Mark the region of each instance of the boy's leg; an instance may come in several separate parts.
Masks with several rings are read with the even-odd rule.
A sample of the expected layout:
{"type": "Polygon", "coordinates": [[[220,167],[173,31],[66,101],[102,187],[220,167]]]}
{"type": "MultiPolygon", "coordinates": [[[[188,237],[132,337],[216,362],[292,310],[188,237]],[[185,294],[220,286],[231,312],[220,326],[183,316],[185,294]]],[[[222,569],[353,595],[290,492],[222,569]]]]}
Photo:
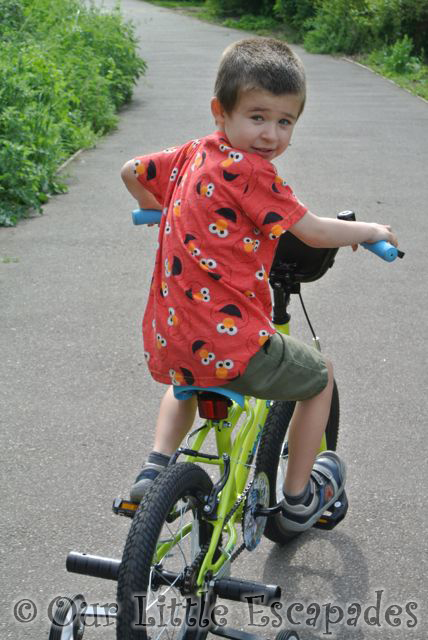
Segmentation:
{"type": "Polygon", "coordinates": [[[170,456],[175,452],[192,426],[194,421],[197,407],[197,399],[195,394],[187,400],[177,400],[173,393],[173,387],[169,386],[161,402],[161,403],[155,430],[154,451],[170,456]]]}
{"type": "Polygon", "coordinates": [[[291,531],[303,531],[314,524],[328,507],[335,502],[343,490],[346,472],[344,464],[334,452],[328,451],[317,455],[329,416],[334,381],[332,364],[326,360],[328,375],[328,385],[318,394],[311,398],[297,403],[290,425],[288,441],[288,460],[287,471],[283,489],[284,495],[283,514],[291,531]]]}
{"type": "Polygon", "coordinates": [[[289,336],[275,333],[256,355],[252,358],[243,375],[237,380],[227,385],[231,389],[249,395],[262,398],[278,400],[289,400],[303,397],[296,405],[289,429],[288,440],[289,455],[284,490],[283,513],[287,527],[293,531],[302,531],[312,526],[340,495],[343,490],[345,478],[345,465],[334,452],[327,452],[317,455],[328,420],[334,383],[332,365],[316,350],[289,336]]]}
{"type": "Polygon", "coordinates": [[[288,438],[288,448],[289,452],[286,478],[284,485],[284,492],[290,496],[301,494],[307,486],[316,456],[319,450],[323,434],[327,424],[330,410],[333,387],[333,370],[331,362],[325,360],[328,372],[328,382],[326,387],[316,396],[296,403],[289,429],[288,438]]]}
{"type": "Polygon", "coordinates": [[[177,400],[173,394],[173,388],[169,387],[164,395],[161,403],[155,430],[154,450],[149,455],[146,462],[131,488],[130,495],[131,501],[140,502],[151,483],[164,467],[168,465],[171,456],[179,446],[194,422],[197,405],[196,395],[186,400],[177,400]]]}

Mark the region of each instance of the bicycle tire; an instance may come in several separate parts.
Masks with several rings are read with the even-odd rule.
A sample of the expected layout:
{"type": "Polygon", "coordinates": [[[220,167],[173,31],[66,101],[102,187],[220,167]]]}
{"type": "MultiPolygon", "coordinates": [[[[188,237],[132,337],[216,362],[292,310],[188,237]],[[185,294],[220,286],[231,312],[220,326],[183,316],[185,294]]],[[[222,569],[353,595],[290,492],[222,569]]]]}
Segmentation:
{"type": "MultiPolygon", "coordinates": [[[[256,459],[256,473],[263,470],[267,475],[269,480],[270,498],[270,506],[273,506],[282,499],[282,488],[284,473],[282,466],[281,457],[289,424],[294,411],[295,402],[285,401],[276,401],[271,406],[264,426],[256,459]]],[[[325,432],[328,450],[336,450],[339,432],[339,396],[336,381],[334,381],[332,398],[329,416],[325,432]]],[[[300,534],[296,532],[286,531],[281,513],[268,517],[264,533],[265,537],[276,543],[285,544],[300,534]]]]}
{"type": "MultiPolygon", "coordinates": [[[[119,572],[117,596],[118,601],[117,640],[154,640],[160,636],[182,640],[205,640],[209,629],[187,624],[185,612],[186,597],[174,585],[153,585],[157,592],[151,589],[159,564],[155,567],[153,560],[158,543],[163,539],[164,528],[169,541],[174,536],[173,525],[180,527],[191,524],[190,534],[185,536],[178,532],[180,539],[166,552],[161,564],[163,569],[179,573],[195,559],[201,547],[209,542],[213,526],[203,519],[201,510],[204,497],[211,492],[212,481],[204,470],[195,464],[186,462],[169,467],[161,473],[146,494],[132,522],[126,543],[119,572]],[[170,609],[166,601],[161,600],[159,596],[172,597],[174,609],[170,609]],[[184,600],[177,613],[176,605],[178,600],[184,600]],[[179,515],[170,523],[171,513],[179,515]],[[151,624],[150,617],[155,624],[141,625],[144,620],[151,624]],[[162,612],[156,602],[164,604],[162,612]],[[169,623],[172,629],[166,628],[169,623]]],[[[203,599],[190,596],[196,608],[205,606],[203,599]]],[[[215,600],[213,595],[209,604],[213,605],[215,600]]]]}

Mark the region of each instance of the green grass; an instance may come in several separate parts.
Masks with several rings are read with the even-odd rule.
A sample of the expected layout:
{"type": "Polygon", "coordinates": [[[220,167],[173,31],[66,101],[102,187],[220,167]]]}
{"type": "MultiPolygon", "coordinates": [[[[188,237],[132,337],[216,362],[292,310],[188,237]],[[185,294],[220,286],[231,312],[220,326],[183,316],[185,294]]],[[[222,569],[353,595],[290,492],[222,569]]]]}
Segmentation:
{"type": "Polygon", "coordinates": [[[428,65],[423,65],[419,71],[413,72],[399,73],[387,70],[384,65],[373,62],[371,56],[359,58],[360,62],[370,68],[377,73],[391,80],[399,86],[420,97],[428,101],[428,65]]]}
{"type": "Polygon", "coordinates": [[[376,72],[392,80],[398,85],[416,95],[428,100],[428,65],[416,56],[412,55],[413,43],[406,35],[405,37],[389,46],[361,57],[360,61],[376,72]]]}

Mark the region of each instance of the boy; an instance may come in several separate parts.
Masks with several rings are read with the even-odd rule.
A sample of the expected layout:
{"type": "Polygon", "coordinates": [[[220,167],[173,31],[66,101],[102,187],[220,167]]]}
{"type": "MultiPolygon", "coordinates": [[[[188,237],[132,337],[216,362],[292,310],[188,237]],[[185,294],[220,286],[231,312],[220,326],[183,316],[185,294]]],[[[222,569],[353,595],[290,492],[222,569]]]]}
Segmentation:
{"type": "MultiPolygon", "coordinates": [[[[317,455],[329,413],[333,383],[332,364],[311,347],[276,332],[271,322],[271,301],[268,276],[279,236],[289,229],[301,240],[312,247],[337,247],[384,240],[398,244],[390,227],[373,223],[352,223],[314,216],[295,197],[290,187],[278,176],[271,161],[286,150],[305,102],[305,73],[301,62],[285,43],[269,38],[239,40],[224,51],[219,68],[211,108],[218,130],[205,138],[168,150],[129,161],[122,169],[123,181],[141,208],[155,208],[163,211],[153,280],[143,323],[145,353],[152,376],[160,382],[176,385],[222,386],[260,398],[298,401],[289,430],[289,457],[284,489],[283,513],[289,530],[301,531],[313,525],[344,489],[345,465],[333,451],[317,455]]],[[[165,466],[194,421],[196,400],[177,401],[170,386],[162,401],[156,427],[154,448],[131,490],[131,500],[140,501],[148,485],[165,466]]]]}

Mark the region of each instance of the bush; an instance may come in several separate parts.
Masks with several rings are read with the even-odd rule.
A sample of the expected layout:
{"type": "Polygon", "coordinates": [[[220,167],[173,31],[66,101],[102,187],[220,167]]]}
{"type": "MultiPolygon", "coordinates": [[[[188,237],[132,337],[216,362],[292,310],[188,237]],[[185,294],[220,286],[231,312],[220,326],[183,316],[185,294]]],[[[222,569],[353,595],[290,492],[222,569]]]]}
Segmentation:
{"type": "MultiPolygon", "coordinates": [[[[297,10],[292,19],[303,32],[308,31],[304,37],[304,43],[308,50],[323,53],[344,52],[350,54],[364,52],[387,45],[393,44],[407,35],[413,42],[416,53],[423,55],[423,47],[428,40],[428,0],[316,0],[312,3],[306,0],[301,3],[296,0],[296,6],[308,16],[299,18],[297,10]],[[309,15],[311,3],[315,11],[314,15],[309,15]]],[[[294,5],[293,0],[277,0],[277,5],[294,5]]]]}
{"type": "Polygon", "coordinates": [[[406,35],[403,39],[397,41],[393,44],[380,51],[376,51],[369,57],[369,61],[375,64],[381,65],[385,69],[387,73],[395,74],[416,73],[420,71],[421,67],[421,60],[416,56],[412,55],[414,47],[412,39],[406,35]]]}
{"type": "Polygon", "coordinates": [[[393,44],[398,40],[402,39],[405,35],[412,39],[415,52],[423,55],[428,39],[428,0],[369,0],[373,14],[373,20],[378,34],[384,44],[393,44]]]}
{"type": "Polygon", "coordinates": [[[317,0],[276,0],[273,10],[275,15],[287,25],[293,28],[293,29],[302,38],[307,28],[306,24],[308,19],[314,17],[316,12],[317,0]]]}
{"type": "Polygon", "coordinates": [[[248,14],[259,15],[272,15],[275,0],[206,0],[206,6],[214,15],[222,17],[241,16],[248,14]]]}
{"type": "Polygon", "coordinates": [[[118,11],[107,14],[78,0],[0,0],[0,34],[2,41],[0,52],[0,224],[7,225],[13,224],[32,209],[40,211],[49,194],[65,190],[56,177],[58,166],[77,149],[92,145],[98,136],[114,127],[117,119],[115,112],[120,105],[130,99],[133,85],[137,77],[144,71],[145,65],[136,52],[137,44],[132,27],[123,21],[118,11]]]}
{"type": "Polygon", "coordinates": [[[322,0],[314,17],[306,21],[306,26],[309,30],[304,38],[304,45],[310,51],[325,53],[343,52],[351,54],[369,49],[376,40],[376,34],[372,24],[370,10],[366,0],[322,0]]]}

